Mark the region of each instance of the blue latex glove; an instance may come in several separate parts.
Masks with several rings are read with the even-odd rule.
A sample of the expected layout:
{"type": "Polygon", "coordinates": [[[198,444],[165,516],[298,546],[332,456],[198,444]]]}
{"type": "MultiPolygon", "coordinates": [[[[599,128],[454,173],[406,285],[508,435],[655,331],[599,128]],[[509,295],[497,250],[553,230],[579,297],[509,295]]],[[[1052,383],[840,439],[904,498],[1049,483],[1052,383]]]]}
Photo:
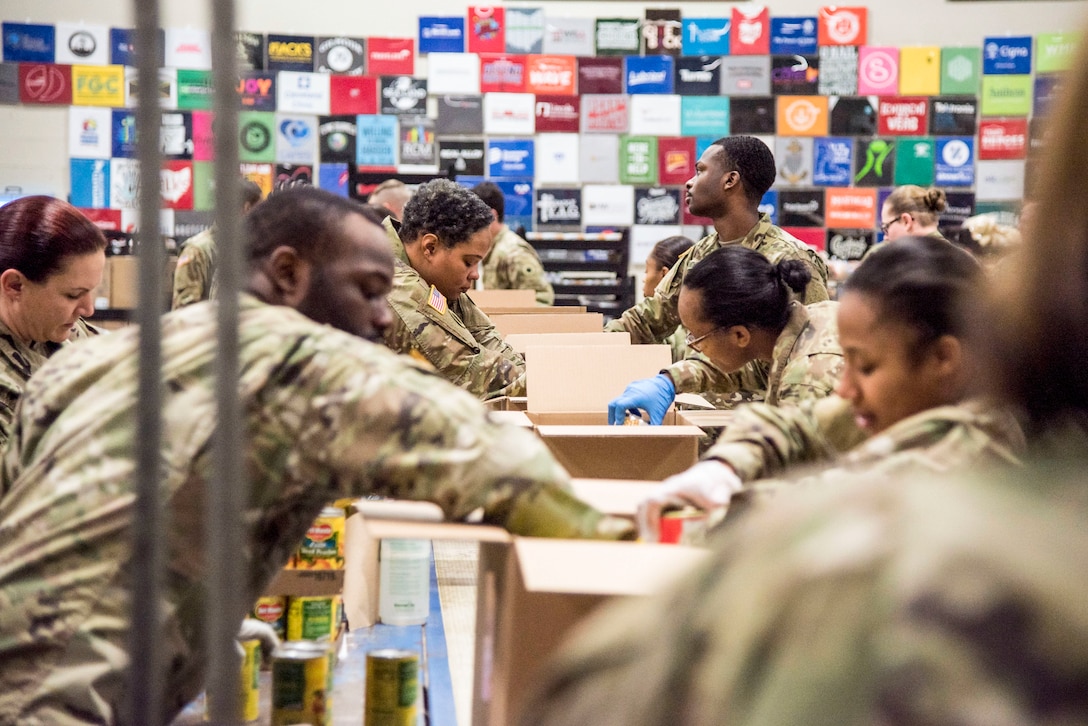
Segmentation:
{"type": "Polygon", "coordinates": [[[670,377],[664,374],[659,374],[652,378],[635,381],[629,384],[621,395],[609,402],[609,420],[612,425],[623,425],[627,410],[637,411],[644,410],[649,414],[651,425],[661,425],[668,409],[675,399],[675,387],[670,377]]]}

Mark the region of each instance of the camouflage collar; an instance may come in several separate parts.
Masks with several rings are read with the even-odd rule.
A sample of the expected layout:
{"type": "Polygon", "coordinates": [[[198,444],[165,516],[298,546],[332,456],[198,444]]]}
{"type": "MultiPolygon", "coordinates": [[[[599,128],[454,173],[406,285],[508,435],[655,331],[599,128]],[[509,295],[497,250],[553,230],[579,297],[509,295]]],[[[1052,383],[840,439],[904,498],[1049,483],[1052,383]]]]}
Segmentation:
{"type": "Polygon", "coordinates": [[[741,237],[732,240],[722,241],[716,230],[712,230],[706,239],[712,240],[719,246],[738,244],[751,248],[755,246],[754,241],[766,237],[774,226],[769,216],[765,213],[761,213],[757,222],[750,230],[741,237]]]}
{"type": "Polygon", "coordinates": [[[395,222],[391,217],[386,217],[382,224],[385,230],[388,241],[389,240],[394,257],[402,262],[411,266],[403,243],[399,235],[399,223],[395,222]]]}

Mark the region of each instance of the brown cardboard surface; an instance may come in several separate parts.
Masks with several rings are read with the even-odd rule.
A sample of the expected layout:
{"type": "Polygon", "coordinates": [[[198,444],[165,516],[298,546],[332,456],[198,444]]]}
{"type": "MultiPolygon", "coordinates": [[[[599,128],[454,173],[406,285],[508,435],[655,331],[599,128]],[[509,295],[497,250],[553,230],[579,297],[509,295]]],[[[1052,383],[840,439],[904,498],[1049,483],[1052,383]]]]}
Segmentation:
{"type": "Polygon", "coordinates": [[[282,569],[264,591],[268,595],[279,596],[283,595],[294,596],[316,596],[338,594],[344,589],[345,575],[345,570],[302,570],[282,569]]]}
{"type": "MultiPolygon", "coordinates": [[[[599,313],[561,314],[550,313],[540,314],[529,314],[521,312],[508,314],[489,314],[490,319],[500,334],[504,336],[517,333],[562,333],[585,332],[603,332],[603,315],[599,313]]],[[[552,310],[550,307],[543,310],[552,310]]]]}
{"type": "Polygon", "coordinates": [[[138,289],[137,256],[112,256],[107,259],[110,269],[110,307],[117,309],[134,309],[138,302],[138,289]]]}
{"type": "Polygon", "coordinates": [[[565,467],[572,477],[660,481],[689,468],[698,461],[698,443],[703,434],[702,430],[693,426],[620,426],[538,425],[536,430],[557,460],[565,467]]]}
{"type": "MultiPolygon", "coordinates": [[[[609,426],[609,418],[606,409],[601,411],[569,412],[541,412],[525,411],[526,415],[535,426],[542,426],[546,425],[555,426],[575,425],[580,426],[609,426]]],[[[663,419],[663,425],[670,426],[677,423],[677,412],[669,409],[663,419]]]]}
{"type": "Polygon", "coordinates": [[[599,510],[612,515],[632,518],[637,514],[638,505],[648,497],[656,487],[657,482],[637,480],[574,478],[571,484],[575,496],[599,510]]]}
{"type": "Polygon", "coordinates": [[[536,291],[529,289],[474,289],[466,292],[472,301],[486,313],[488,308],[536,308],[537,304],[535,299],[536,291]]]}
{"type": "Polygon", "coordinates": [[[516,724],[519,709],[540,668],[575,624],[613,596],[641,596],[691,568],[705,556],[704,552],[690,548],[625,542],[598,542],[517,538],[512,546],[489,543],[481,546],[476,645],[473,724],[516,724]]]}
{"type": "Polygon", "coordinates": [[[601,345],[579,346],[560,346],[531,346],[526,351],[526,365],[528,410],[534,412],[557,411],[607,411],[609,402],[622,393],[625,387],[634,380],[652,377],[672,363],[671,348],[665,345],[601,345]]]}
{"type": "Polygon", "coordinates": [[[506,307],[492,306],[485,311],[489,316],[498,315],[544,315],[548,316],[557,315],[579,315],[587,313],[587,308],[584,306],[565,306],[506,307]]]}
{"type": "Polygon", "coordinates": [[[505,340],[516,352],[524,353],[527,347],[541,345],[545,346],[564,345],[630,345],[630,334],[626,332],[615,333],[595,332],[577,332],[573,333],[513,333],[505,336],[505,340]]]}
{"type": "Polygon", "coordinates": [[[725,427],[732,423],[734,416],[734,412],[730,410],[701,410],[697,411],[681,411],[677,412],[677,418],[679,422],[689,425],[704,427],[725,427]]]}

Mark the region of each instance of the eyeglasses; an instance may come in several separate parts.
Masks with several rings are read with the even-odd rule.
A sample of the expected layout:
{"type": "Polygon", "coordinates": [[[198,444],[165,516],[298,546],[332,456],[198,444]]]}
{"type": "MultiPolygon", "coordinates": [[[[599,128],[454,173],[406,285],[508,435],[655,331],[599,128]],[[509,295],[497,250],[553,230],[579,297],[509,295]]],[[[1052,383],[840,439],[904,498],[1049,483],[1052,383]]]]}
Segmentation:
{"type": "Polygon", "coordinates": [[[720,326],[700,336],[694,336],[690,332],[685,339],[685,345],[689,348],[698,352],[702,352],[699,344],[711,335],[723,329],[725,326],[720,326]]]}
{"type": "Polygon", "coordinates": [[[889,228],[893,225],[898,222],[903,224],[903,217],[906,216],[910,219],[910,215],[904,212],[894,219],[888,222],[882,223],[880,227],[881,232],[885,235],[887,235],[889,228]]]}

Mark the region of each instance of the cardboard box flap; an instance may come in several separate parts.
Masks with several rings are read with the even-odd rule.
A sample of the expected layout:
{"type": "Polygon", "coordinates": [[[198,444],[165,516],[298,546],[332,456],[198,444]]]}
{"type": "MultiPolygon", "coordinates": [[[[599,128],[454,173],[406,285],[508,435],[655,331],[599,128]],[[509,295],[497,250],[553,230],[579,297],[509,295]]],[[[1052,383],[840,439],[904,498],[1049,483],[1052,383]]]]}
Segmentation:
{"type": "Polygon", "coordinates": [[[543,437],[634,437],[657,438],[680,438],[687,437],[700,438],[704,433],[695,425],[652,426],[568,425],[537,425],[537,433],[543,437]]]}
{"type": "Polygon", "coordinates": [[[572,489],[576,497],[604,513],[617,516],[633,517],[637,514],[638,505],[650,495],[658,483],[649,481],[637,480],[600,479],[577,478],[571,481],[572,489]]]}
{"type": "Polygon", "coordinates": [[[515,539],[513,544],[525,589],[531,592],[610,596],[617,595],[642,595],[649,594],[694,566],[706,556],[706,550],[680,546],[622,542],[559,540],[520,537],[515,539]]]}
{"type": "Polygon", "coordinates": [[[664,345],[617,346],[613,345],[569,346],[531,346],[526,349],[527,398],[529,411],[606,411],[611,400],[622,393],[625,387],[634,380],[652,377],[672,363],[671,347],[664,345]]]}
{"type": "Polygon", "coordinates": [[[689,410],[676,412],[678,420],[684,424],[705,427],[724,427],[730,425],[733,421],[735,417],[735,412],[731,410],[689,410]]]}
{"type": "Polygon", "coordinates": [[[384,538],[458,540],[508,542],[511,536],[506,530],[495,526],[463,522],[444,522],[444,513],[438,505],[431,502],[408,500],[373,500],[363,499],[355,502],[356,509],[362,515],[369,537],[376,539],[384,538]]]}
{"type": "Polygon", "coordinates": [[[516,308],[531,308],[536,307],[535,290],[529,289],[485,289],[477,290],[473,289],[466,292],[471,299],[479,308],[495,308],[499,307],[516,308]]]}
{"type": "Polygon", "coordinates": [[[539,314],[522,312],[511,314],[489,314],[490,320],[502,336],[518,333],[562,333],[585,332],[602,332],[604,324],[602,313],[578,313],[574,314],[564,313],[539,314]]]}
{"type": "Polygon", "coordinates": [[[513,333],[506,336],[505,340],[517,353],[524,353],[527,347],[535,345],[553,346],[558,345],[630,345],[630,334],[626,332],[576,332],[574,333],[513,333]]]}
{"type": "Polygon", "coordinates": [[[699,394],[687,393],[677,393],[675,399],[675,403],[677,407],[700,410],[715,410],[715,406],[699,394]]]}

